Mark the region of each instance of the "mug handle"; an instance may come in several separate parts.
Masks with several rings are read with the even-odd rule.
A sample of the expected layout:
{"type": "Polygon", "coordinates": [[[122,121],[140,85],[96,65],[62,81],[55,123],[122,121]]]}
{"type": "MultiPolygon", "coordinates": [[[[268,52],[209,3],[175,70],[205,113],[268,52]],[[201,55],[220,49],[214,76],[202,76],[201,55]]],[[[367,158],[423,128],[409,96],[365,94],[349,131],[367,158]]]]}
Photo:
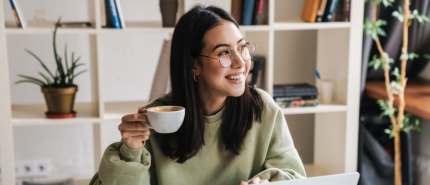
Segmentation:
{"type": "Polygon", "coordinates": [[[140,113],[143,114],[147,117],[147,121],[145,122],[141,122],[143,125],[151,129],[152,129],[152,128],[148,121],[148,117],[147,113],[140,113]]]}

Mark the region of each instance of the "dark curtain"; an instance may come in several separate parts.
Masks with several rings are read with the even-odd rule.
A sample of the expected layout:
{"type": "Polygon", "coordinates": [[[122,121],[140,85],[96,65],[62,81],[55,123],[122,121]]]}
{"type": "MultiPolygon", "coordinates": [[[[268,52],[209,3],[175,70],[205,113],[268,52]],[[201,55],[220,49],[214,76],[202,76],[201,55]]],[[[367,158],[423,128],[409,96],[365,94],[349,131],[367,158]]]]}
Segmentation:
{"type": "MultiPolygon", "coordinates": [[[[387,25],[383,27],[388,37],[379,37],[382,47],[386,53],[388,53],[390,57],[394,59],[395,63],[391,67],[400,67],[401,60],[399,60],[401,53],[401,49],[403,41],[403,23],[396,18],[392,17],[391,14],[393,11],[397,11],[399,6],[403,6],[404,0],[396,0],[393,7],[385,8],[382,4],[378,6],[377,17],[387,21],[387,25]]],[[[413,52],[419,54],[420,58],[408,61],[407,70],[407,76],[410,77],[417,76],[424,68],[428,62],[428,58],[422,58],[423,54],[430,54],[430,22],[423,25],[414,20],[409,28],[408,49],[408,53],[413,52]]],[[[383,79],[384,77],[382,67],[377,70],[367,67],[374,54],[380,56],[375,42],[370,35],[363,35],[362,62],[361,96],[363,93],[366,80],[383,79]]],[[[414,10],[417,9],[420,14],[424,14],[430,17],[429,0],[411,0],[410,10],[414,10]]],[[[369,18],[371,20],[372,17],[373,3],[366,3],[365,8],[364,16],[369,18]]]]}

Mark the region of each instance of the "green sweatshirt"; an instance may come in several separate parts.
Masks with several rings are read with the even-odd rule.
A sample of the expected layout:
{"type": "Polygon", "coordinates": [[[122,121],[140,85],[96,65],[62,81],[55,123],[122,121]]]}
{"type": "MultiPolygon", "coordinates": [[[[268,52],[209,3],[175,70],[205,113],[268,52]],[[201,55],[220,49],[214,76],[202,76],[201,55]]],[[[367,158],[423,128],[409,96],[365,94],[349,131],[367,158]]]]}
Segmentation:
{"type": "MultiPolygon", "coordinates": [[[[206,128],[204,137],[205,143],[196,155],[181,165],[162,153],[159,142],[153,133],[141,149],[130,149],[122,140],[107,147],[102,158],[99,169],[92,179],[89,185],[157,185],[170,185],[177,184],[198,185],[209,184],[236,185],[242,180],[247,181],[256,176],[271,181],[287,180],[305,178],[306,175],[303,164],[295,147],[282,111],[269,94],[262,90],[257,89],[266,103],[261,122],[254,121],[252,128],[248,132],[244,141],[244,146],[238,155],[234,154],[231,150],[225,151],[225,146],[221,138],[221,132],[220,128],[223,109],[216,114],[207,117],[206,128]]],[[[149,103],[146,107],[166,105],[172,96],[167,95],[149,103]]]]}

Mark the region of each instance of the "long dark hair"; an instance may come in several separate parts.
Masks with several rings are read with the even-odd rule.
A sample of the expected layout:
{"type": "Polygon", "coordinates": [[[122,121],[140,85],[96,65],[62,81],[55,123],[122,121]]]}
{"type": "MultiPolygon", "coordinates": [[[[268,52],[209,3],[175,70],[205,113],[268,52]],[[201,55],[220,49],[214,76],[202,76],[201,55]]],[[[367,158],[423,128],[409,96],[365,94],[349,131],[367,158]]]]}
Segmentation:
{"type": "MultiPolygon", "coordinates": [[[[183,163],[197,154],[204,144],[205,117],[202,113],[197,90],[197,83],[194,82],[192,69],[193,65],[192,60],[200,54],[205,44],[203,38],[207,31],[219,25],[224,21],[229,21],[233,23],[238,27],[237,23],[231,15],[223,9],[213,6],[205,7],[201,5],[196,5],[181,17],[175,28],[172,40],[170,62],[170,68],[172,93],[172,104],[182,106],[186,108],[186,114],[183,124],[177,132],[172,134],[165,134],[161,135],[161,148],[163,153],[173,159],[177,159],[177,163],[183,163]]],[[[244,139],[254,120],[261,121],[264,104],[262,98],[255,88],[246,83],[245,92],[240,97],[227,97],[222,118],[221,129],[222,137],[226,150],[231,150],[238,155],[244,143],[244,139]]]]}

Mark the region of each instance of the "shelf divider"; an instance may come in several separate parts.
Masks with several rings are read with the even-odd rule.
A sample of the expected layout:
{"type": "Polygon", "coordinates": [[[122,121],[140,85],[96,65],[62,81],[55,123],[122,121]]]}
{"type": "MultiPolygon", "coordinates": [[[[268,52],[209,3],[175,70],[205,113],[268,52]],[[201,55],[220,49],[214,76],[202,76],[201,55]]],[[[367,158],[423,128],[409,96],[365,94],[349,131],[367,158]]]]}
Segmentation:
{"type": "MultiPolygon", "coordinates": [[[[7,45],[5,24],[4,13],[0,13],[0,75],[0,129],[0,162],[2,171],[1,176],[1,184],[7,185],[16,183],[15,174],[15,157],[14,150],[13,131],[13,127],[11,121],[12,112],[11,107],[11,99],[9,71],[8,60],[7,45]]],[[[0,10],[4,10],[4,4],[3,0],[0,0],[0,10]]]]}

